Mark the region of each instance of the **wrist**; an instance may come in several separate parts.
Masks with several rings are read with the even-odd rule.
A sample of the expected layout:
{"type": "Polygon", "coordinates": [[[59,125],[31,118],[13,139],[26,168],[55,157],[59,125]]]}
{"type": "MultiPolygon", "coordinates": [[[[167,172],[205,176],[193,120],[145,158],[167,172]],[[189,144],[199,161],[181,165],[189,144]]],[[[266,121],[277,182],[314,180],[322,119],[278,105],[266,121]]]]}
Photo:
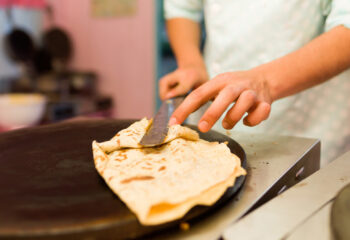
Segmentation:
{"type": "Polygon", "coordinates": [[[191,59],[193,60],[185,61],[178,61],[178,69],[181,70],[193,70],[200,74],[203,78],[208,78],[208,75],[205,63],[204,63],[203,59],[191,59]]]}
{"type": "Polygon", "coordinates": [[[184,64],[180,64],[178,65],[178,69],[185,70],[195,70],[195,71],[207,73],[206,66],[203,64],[197,62],[189,63],[191,62],[184,64]]]}
{"type": "Polygon", "coordinates": [[[273,63],[267,63],[259,66],[253,69],[255,71],[260,75],[262,83],[268,90],[271,101],[272,102],[273,102],[283,97],[283,91],[281,83],[278,79],[278,74],[276,73],[276,69],[278,72],[278,68],[275,66],[273,66],[273,63]]]}
{"type": "Polygon", "coordinates": [[[193,50],[192,48],[192,51],[184,51],[188,54],[181,54],[183,55],[177,54],[176,56],[177,64],[179,68],[192,68],[190,67],[199,68],[205,68],[205,63],[203,58],[199,50],[193,50]]]}

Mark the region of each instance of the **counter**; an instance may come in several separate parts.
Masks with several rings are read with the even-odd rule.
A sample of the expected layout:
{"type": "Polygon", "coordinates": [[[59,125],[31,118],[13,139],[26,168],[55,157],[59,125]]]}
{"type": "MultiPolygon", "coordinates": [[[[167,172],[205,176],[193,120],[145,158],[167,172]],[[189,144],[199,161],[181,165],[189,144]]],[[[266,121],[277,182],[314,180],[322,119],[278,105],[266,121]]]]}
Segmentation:
{"type": "Polygon", "coordinates": [[[350,182],[350,151],[324,167],[319,171],[307,178],[245,217],[225,230],[223,234],[224,239],[237,239],[238,235],[240,240],[253,239],[267,239],[271,240],[276,239],[324,239],[331,240],[332,236],[330,228],[330,220],[329,215],[332,203],[338,192],[350,182]]]}

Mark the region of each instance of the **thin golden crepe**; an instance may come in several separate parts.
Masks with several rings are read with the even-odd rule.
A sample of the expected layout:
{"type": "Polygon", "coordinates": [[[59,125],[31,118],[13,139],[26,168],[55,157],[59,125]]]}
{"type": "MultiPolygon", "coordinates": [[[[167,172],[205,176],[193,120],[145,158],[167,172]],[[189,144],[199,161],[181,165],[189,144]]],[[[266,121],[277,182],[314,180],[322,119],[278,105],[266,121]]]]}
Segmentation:
{"type": "Polygon", "coordinates": [[[211,142],[200,139],[197,132],[189,128],[178,125],[171,126],[163,145],[150,148],[143,148],[139,143],[152,122],[144,118],[121,131],[110,140],[102,143],[93,142],[93,154],[96,169],[108,185],[129,208],[143,225],[155,225],[181,218],[195,205],[212,205],[221,197],[227,188],[233,185],[238,176],[246,174],[245,170],[241,167],[240,159],[229,150],[225,143],[211,142]]]}

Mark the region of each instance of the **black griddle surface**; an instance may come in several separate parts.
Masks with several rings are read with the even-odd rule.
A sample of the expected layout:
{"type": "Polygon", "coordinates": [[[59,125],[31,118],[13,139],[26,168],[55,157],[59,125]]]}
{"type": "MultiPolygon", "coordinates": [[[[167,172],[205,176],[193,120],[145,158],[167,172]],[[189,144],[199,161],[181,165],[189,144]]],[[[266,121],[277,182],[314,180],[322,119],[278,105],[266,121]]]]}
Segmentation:
{"type": "MultiPolygon", "coordinates": [[[[121,239],[138,237],[178,225],[182,221],[190,221],[207,214],[212,210],[222,205],[238,191],[244,182],[244,177],[238,178],[234,186],[228,189],[218,203],[210,207],[198,206],[192,209],[183,219],[162,225],[148,227],[140,225],[137,219],[109,188],[95,170],[92,155],[91,144],[94,139],[99,142],[108,140],[117,132],[127,127],[136,120],[87,120],[85,121],[69,122],[19,130],[0,134],[0,239],[73,239],[121,239]]],[[[213,131],[201,135],[205,140],[222,142],[229,141],[228,145],[232,152],[239,156],[243,162],[242,166],[246,165],[245,153],[238,143],[228,137],[213,131]]]]}

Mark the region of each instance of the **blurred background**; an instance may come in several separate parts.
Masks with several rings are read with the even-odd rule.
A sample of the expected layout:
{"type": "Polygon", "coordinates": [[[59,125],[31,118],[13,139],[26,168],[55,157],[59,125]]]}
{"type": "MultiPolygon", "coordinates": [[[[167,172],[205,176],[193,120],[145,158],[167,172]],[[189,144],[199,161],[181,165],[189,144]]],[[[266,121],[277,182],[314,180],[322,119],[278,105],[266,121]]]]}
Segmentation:
{"type": "Polygon", "coordinates": [[[133,118],[151,117],[159,106],[157,83],[160,77],[176,68],[176,63],[172,54],[165,31],[161,0],[43,0],[0,0],[0,126],[1,130],[55,122],[79,116],[96,117],[133,118]]]}

